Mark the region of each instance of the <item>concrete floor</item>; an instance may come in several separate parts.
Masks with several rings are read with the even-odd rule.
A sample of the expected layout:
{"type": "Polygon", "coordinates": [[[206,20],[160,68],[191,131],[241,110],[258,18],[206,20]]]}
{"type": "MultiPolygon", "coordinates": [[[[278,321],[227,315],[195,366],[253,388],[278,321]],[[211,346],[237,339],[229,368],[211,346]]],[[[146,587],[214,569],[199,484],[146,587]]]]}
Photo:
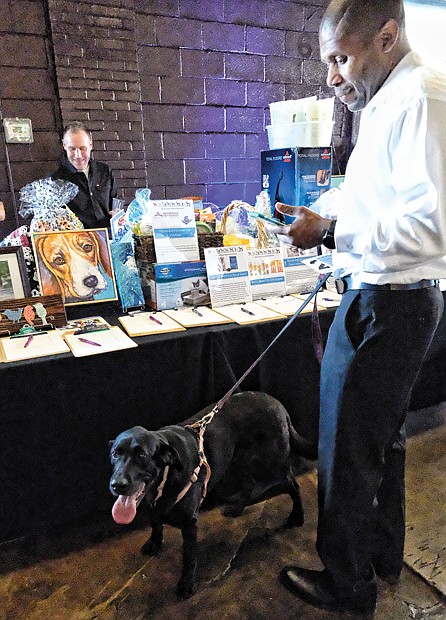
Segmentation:
{"type": "MultiPolygon", "coordinates": [[[[347,617],[320,611],[303,603],[281,586],[276,576],[283,565],[295,563],[318,568],[318,562],[314,547],[316,527],[316,473],[312,470],[300,478],[306,514],[305,526],[291,530],[280,529],[290,508],[290,498],[283,496],[247,509],[241,517],[234,519],[223,517],[219,509],[201,513],[199,529],[200,551],[197,594],[186,601],[177,601],[174,591],[180,568],[181,538],[177,530],[166,528],[164,549],[156,559],[143,556],[138,552],[148,535],[144,529],[122,529],[119,535],[110,521],[71,529],[0,550],[1,573],[0,578],[0,620],[172,620],[177,618],[195,620],[326,620],[347,617]]],[[[393,587],[380,582],[376,620],[407,620],[411,618],[446,620],[446,559],[445,555],[446,509],[445,495],[446,429],[444,425],[421,433],[409,439],[407,478],[407,523],[406,566],[400,583],[393,587]]]]}

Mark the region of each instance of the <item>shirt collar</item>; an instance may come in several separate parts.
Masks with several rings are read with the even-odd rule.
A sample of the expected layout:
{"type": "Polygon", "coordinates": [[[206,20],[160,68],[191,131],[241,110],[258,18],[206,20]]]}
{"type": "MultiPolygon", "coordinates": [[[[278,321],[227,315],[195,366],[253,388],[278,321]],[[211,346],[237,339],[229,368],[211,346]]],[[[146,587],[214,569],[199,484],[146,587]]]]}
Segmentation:
{"type": "Polygon", "coordinates": [[[415,69],[422,64],[421,60],[417,53],[411,51],[405,55],[402,59],[391,72],[381,87],[369,102],[364,110],[371,112],[376,108],[384,103],[387,99],[396,89],[401,88],[401,83],[405,78],[409,74],[415,69]]]}

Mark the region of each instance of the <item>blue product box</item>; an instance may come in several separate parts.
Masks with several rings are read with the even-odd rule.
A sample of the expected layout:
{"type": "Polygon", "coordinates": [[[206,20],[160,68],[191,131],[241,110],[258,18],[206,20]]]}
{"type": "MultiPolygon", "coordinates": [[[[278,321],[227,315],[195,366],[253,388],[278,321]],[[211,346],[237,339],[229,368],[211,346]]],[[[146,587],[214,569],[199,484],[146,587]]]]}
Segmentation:
{"type": "MultiPolygon", "coordinates": [[[[261,152],[261,163],[262,189],[268,191],[272,205],[278,202],[299,206],[310,207],[322,193],[331,188],[331,177],[332,151],[331,147],[292,147],[270,150],[261,152]]],[[[283,215],[278,214],[273,207],[273,216],[283,220],[283,215]]],[[[286,220],[293,221],[285,215],[286,220]]]]}
{"type": "Polygon", "coordinates": [[[151,307],[157,310],[165,310],[187,305],[194,306],[210,304],[210,298],[205,261],[186,261],[173,263],[155,263],[147,265],[146,275],[148,282],[147,296],[146,300],[151,307]]]}

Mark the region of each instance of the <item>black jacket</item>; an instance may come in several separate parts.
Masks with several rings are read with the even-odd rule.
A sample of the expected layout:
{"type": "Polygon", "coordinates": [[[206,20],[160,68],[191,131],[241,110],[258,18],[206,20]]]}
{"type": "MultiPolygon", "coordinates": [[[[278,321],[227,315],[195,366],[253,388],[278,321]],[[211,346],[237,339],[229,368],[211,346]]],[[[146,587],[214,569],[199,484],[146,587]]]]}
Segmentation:
{"type": "Polygon", "coordinates": [[[51,175],[51,179],[60,179],[70,181],[80,188],[73,200],[69,202],[67,206],[79,217],[85,228],[93,228],[110,227],[110,217],[109,213],[112,209],[112,200],[116,195],[115,183],[112,170],[105,164],[90,158],[88,182],[85,173],[77,171],[66,158],[60,167],[51,175]]]}

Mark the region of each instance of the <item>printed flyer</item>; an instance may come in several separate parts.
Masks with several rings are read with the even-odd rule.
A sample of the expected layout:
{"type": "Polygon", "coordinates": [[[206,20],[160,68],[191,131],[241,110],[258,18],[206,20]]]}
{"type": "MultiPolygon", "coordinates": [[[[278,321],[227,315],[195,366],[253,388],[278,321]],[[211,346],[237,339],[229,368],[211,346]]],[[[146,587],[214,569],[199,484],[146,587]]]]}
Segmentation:
{"type": "Polygon", "coordinates": [[[307,254],[303,254],[301,250],[288,244],[282,243],[281,248],[283,255],[283,259],[285,275],[286,289],[286,294],[297,293],[310,293],[314,288],[318,279],[318,275],[312,266],[307,263],[308,259],[312,260],[316,255],[311,256],[307,254]]]}
{"type": "Polygon", "coordinates": [[[194,213],[193,200],[164,200],[150,201],[153,216],[152,223],[156,258],[158,263],[166,263],[199,260],[199,252],[197,234],[194,213]]]}
{"type": "Polygon", "coordinates": [[[220,247],[204,248],[206,267],[212,307],[220,307],[237,303],[246,303],[252,301],[248,267],[248,256],[246,246],[227,246],[225,247],[220,247]]]}
{"type": "Polygon", "coordinates": [[[256,300],[285,295],[286,292],[284,268],[281,249],[278,246],[258,249],[247,249],[248,265],[252,295],[253,300],[256,300]]]}

